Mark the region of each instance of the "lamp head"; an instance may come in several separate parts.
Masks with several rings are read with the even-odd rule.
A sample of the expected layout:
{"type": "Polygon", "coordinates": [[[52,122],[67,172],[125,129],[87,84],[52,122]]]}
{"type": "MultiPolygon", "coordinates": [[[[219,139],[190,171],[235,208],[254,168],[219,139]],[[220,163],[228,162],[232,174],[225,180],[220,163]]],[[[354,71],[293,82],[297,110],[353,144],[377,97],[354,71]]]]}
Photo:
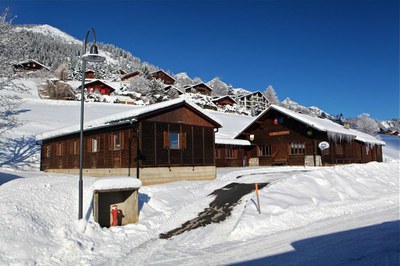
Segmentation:
{"type": "Polygon", "coordinates": [[[105,61],[105,57],[100,55],[99,55],[97,46],[94,44],[92,44],[90,48],[90,52],[83,55],[82,54],[82,59],[89,62],[101,62],[105,61]]]}

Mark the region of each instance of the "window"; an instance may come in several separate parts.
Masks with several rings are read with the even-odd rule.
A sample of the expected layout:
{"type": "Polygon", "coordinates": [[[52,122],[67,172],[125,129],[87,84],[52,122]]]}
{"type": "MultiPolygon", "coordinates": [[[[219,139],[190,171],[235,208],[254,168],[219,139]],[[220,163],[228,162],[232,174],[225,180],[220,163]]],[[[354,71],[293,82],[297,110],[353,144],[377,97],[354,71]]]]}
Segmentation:
{"type": "Polygon", "coordinates": [[[174,150],[181,149],[185,149],[186,147],[186,133],[184,132],[179,133],[177,132],[171,132],[165,131],[163,132],[164,136],[164,148],[167,149],[176,149],[174,150]]]}
{"type": "Polygon", "coordinates": [[[271,156],[272,152],[271,154],[271,145],[262,145],[257,147],[259,148],[258,152],[259,150],[259,156],[271,156]]]}
{"type": "Polygon", "coordinates": [[[97,138],[92,138],[91,141],[91,152],[93,152],[94,153],[99,151],[99,146],[98,142],[99,142],[97,138]]]}
{"type": "Polygon", "coordinates": [[[215,158],[221,158],[221,149],[217,148],[215,150],[215,158]]]}
{"type": "Polygon", "coordinates": [[[305,143],[299,142],[294,142],[296,143],[291,143],[291,155],[301,155],[305,154],[305,143]]]}
{"type": "Polygon", "coordinates": [[[51,147],[49,144],[47,147],[46,145],[45,156],[46,157],[48,157],[46,158],[50,157],[51,153],[51,147]]]}
{"type": "Polygon", "coordinates": [[[75,140],[72,145],[73,145],[72,150],[73,154],[75,154],[75,155],[79,153],[79,141],[75,140]]]}
{"type": "Polygon", "coordinates": [[[63,150],[63,146],[62,143],[57,143],[56,146],[56,156],[61,156],[63,151],[61,150],[63,150]]]}
{"type": "Polygon", "coordinates": [[[229,159],[236,159],[237,157],[237,150],[231,147],[227,147],[226,150],[226,158],[229,159]]]}
{"type": "Polygon", "coordinates": [[[343,144],[336,144],[336,154],[339,155],[343,155],[344,153],[344,149],[343,144]]]}
{"type": "Polygon", "coordinates": [[[113,135],[113,150],[120,150],[121,148],[121,140],[120,133],[117,133],[113,135]]]}
{"type": "Polygon", "coordinates": [[[169,134],[169,148],[172,149],[178,149],[180,148],[179,141],[179,133],[171,132],[169,134]]]}

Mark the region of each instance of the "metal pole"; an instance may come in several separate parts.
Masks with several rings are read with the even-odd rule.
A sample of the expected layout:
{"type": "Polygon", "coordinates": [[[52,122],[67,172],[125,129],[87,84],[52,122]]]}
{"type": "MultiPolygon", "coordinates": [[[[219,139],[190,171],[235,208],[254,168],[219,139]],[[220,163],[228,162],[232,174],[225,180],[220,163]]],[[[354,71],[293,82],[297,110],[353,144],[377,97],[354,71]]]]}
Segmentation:
{"type": "Polygon", "coordinates": [[[81,97],[81,102],[80,123],[80,159],[79,180],[79,209],[78,218],[81,219],[83,218],[83,141],[84,135],[83,137],[84,116],[84,95],[85,81],[85,77],[86,61],[82,60],[82,76],[81,97]]]}
{"type": "Polygon", "coordinates": [[[136,147],[137,151],[136,158],[136,178],[140,179],[139,178],[139,162],[140,152],[139,148],[140,142],[139,136],[140,132],[139,126],[140,126],[139,120],[137,123],[136,134],[136,147]]]}

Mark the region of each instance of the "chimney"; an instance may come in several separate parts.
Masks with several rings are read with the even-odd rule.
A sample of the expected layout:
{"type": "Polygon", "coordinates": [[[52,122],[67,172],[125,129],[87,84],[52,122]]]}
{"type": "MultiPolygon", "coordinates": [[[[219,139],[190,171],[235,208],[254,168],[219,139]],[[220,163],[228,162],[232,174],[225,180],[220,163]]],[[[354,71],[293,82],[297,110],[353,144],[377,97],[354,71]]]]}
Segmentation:
{"type": "Polygon", "coordinates": [[[344,125],[343,123],[344,128],[349,129],[350,127],[350,123],[348,121],[344,121],[344,125]]]}

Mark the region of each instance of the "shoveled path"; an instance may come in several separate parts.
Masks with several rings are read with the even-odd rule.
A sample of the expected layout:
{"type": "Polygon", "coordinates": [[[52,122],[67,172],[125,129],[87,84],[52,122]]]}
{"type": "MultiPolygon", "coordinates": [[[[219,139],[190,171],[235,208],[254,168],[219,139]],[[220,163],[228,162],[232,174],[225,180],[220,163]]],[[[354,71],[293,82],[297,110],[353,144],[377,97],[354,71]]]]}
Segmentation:
{"type": "MultiPolygon", "coordinates": [[[[207,196],[215,195],[216,197],[203,212],[199,213],[197,217],[182,224],[181,227],[172,230],[166,233],[160,234],[160,239],[167,239],[172,237],[197,228],[208,225],[212,223],[218,223],[225,220],[229,216],[234,207],[244,195],[251,193],[255,188],[255,183],[248,184],[240,183],[230,183],[224,187],[216,190],[207,196]]],[[[270,183],[258,183],[258,188],[260,189],[268,185],[270,183]]]]}

